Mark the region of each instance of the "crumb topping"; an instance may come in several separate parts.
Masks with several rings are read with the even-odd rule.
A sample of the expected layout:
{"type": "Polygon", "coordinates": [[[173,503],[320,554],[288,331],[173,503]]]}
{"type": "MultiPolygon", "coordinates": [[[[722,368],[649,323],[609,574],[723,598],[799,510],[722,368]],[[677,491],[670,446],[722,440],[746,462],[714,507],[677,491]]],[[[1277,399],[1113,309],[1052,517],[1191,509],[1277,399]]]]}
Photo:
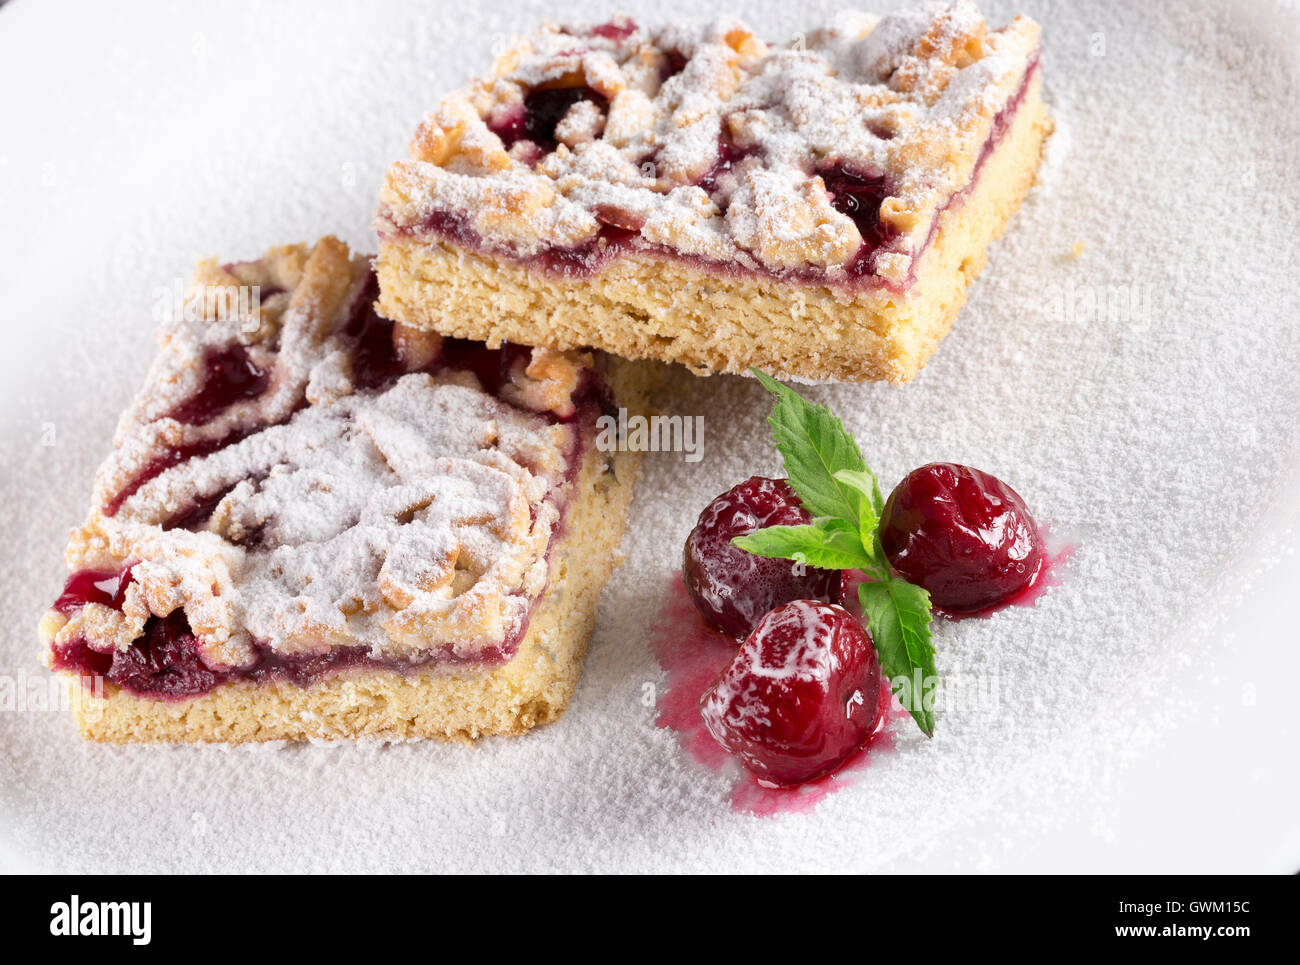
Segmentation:
{"type": "Polygon", "coordinates": [[[591,357],[544,351],[523,352],[499,386],[482,386],[470,366],[437,366],[442,339],[382,321],[377,341],[362,328],[375,292],[368,262],[328,237],[315,245],[275,249],[254,263],[200,265],[184,311],[161,328],[161,350],[144,387],[118,426],[115,449],[96,477],[94,510],[72,537],[66,558],[72,571],[130,570],[119,608],[93,602],[72,611],[53,642],[82,638],[97,650],[125,649],[144,632],[146,621],[183,609],[205,662],[212,667],[245,667],[257,661],[259,646],[285,657],[318,654],[335,647],[365,647],[378,659],[421,661],[441,653],[466,662],[504,645],[519,631],[547,580],[547,549],[561,518],[571,467],[578,450],[573,398],[591,357]],[[375,355],[385,358],[385,379],[374,385],[375,355]],[[249,300],[246,291],[255,284],[265,295],[249,300]],[[220,405],[202,405],[216,391],[220,405]]]}
{"type": "Polygon", "coordinates": [[[1014,98],[1038,50],[1038,26],[1023,16],[993,31],[969,0],[888,15],[845,13],[784,45],[769,45],[737,20],[647,28],[624,18],[596,26],[545,26],[498,58],[490,76],[447,98],[422,120],[411,143],[411,158],[392,165],[383,188],[380,233],[425,228],[433,216],[451,213],[479,245],[515,256],[594,245],[614,231],[631,233],[634,245],[660,246],[677,254],[771,271],[815,270],[834,280],[864,272],[892,283],[904,282],[941,206],[969,183],[996,116],[1014,98]],[[864,216],[855,197],[835,192],[829,171],[882,181],[886,191],[864,216]],[[866,217],[882,230],[863,230],[866,217]]]}

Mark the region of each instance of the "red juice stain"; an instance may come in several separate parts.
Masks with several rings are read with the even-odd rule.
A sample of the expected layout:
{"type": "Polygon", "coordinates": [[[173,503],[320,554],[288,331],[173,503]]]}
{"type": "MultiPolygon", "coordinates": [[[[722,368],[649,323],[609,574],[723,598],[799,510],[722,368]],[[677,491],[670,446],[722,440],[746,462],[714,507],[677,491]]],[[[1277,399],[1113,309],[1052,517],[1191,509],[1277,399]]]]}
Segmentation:
{"type": "MultiPolygon", "coordinates": [[[[847,775],[868,765],[870,754],[893,748],[890,725],[899,715],[908,716],[886,687],[881,690],[882,724],[872,737],[835,772],[796,788],[769,788],[763,786],[713,739],[706,729],[700,714],[700,698],[736,654],[737,641],[707,626],[699,616],[678,575],[674,574],[665,593],[665,600],[649,643],[668,679],[657,700],[656,726],[673,731],[690,756],[708,769],[728,776],[733,782],[730,800],[732,811],[763,817],[784,813],[807,813],[832,792],[851,783],[847,775]]],[[[846,608],[857,614],[856,599],[846,599],[846,608]]]]}
{"type": "Polygon", "coordinates": [[[1059,571],[1074,555],[1076,548],[1073,544],[1064,543],[1054,540],[1048,526],[1041,525],[1037,528],[1044,547],[1042,562],[1035,577],[1025,588],[1009,599],[990,607],[969,613],[953,614],[936,607],[934,611],[937,616],[952,621],[974,618],[984,619],[1010,607],[1032,607],[1052,588],[1062,585],[1063,579],[1059,571]]]}

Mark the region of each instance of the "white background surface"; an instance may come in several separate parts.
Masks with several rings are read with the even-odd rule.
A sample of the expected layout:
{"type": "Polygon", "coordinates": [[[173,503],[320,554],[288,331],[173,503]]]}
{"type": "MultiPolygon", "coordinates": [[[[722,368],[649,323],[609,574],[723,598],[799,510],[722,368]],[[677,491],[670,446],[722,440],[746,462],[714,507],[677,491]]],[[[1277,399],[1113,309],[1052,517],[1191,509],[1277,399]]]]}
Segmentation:
{"type": "MultiPolygon", "coordinates": [[[[1022,3],[1045,26],[1046,76],[1060,126],[1039,187],[997,249],[951,337],[914,384],[817,389],[853,428],[886,484],[932,458],[970,462],[1004,476],[1079,550],[1062,586],[1033,608],[940,628],[940,672],[966,666],[1007,680],[1005,714],[995,720],[944,719],[933,743],[900,731],[896,748],[812,813],[762,821],[728,811],[726,780],[696,769],[640,700],[645,685],[662,681],[645,640],[695,513],[709,498],[747,474],[778,469],[763,427],[767,401],[743,379],[684,380],[679,411],[709,415],[706,459],[692,466],[669,454],[650,459],[624,545],[628,559],[606,591],[586,675],[568,715],[526,739],[461,746],[104,749],[80,744],[63,714],[0,712],[0,867],[12,870],[776,870],[1294,871],[1300,867],[1297,756],[1297,441],[1300,376],[1297,150],[1294,17],[1144,12],[1143,5],[1022,3]],[[1068,286],[1129,286],[1155,306],[1142,322],[1053,317],[1050,296],[1068,286]]],[[[540,19],[603,19],[609,8],[594,3],[460,4],[80,4],[19,0],[0,11],[0,395],[4,396],[0,675],[39,675],[34,626],[61,583],[64,534],[82,516],[92,474],[149,359],[154,298],[202,256],[251,257],[268,245],[330,233],[372,250],[369,220],[381,174],[435,98],[487,64],[491,45],[540,19]]],[[[735,5],[772,38],[808,27],[815,14],[801,4],[735,5]]],[[[697,3],[627,3],[647,19],[701,11],[697,3]]],[[[984,4],[992,23],[1016,10],[984,4]]]]}

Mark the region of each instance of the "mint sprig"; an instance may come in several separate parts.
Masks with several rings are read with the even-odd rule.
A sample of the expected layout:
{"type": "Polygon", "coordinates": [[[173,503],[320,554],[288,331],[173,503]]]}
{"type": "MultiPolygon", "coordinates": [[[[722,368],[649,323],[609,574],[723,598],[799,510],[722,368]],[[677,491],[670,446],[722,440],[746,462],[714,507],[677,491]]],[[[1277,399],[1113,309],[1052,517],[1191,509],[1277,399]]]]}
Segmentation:
{"type": "Polygon", "coordinates": [[[869,578],[859,586],[859,601],[883,670],[894,691],[926,736],[933,736],[934,718],[931,695],[937,679],[931,635],[932,610],[928,592],[894,574],[880,544],[878,526],[885,506],[877,479],[865,463],[855,439],[827,407],[814,404],[760,370],[751,369],[762,385],[778,398],[769,420],[790,484],[814,519],[809,525],[769,527],[732,540],[735,545],[758,556],[791,559],[810,566],[832,569],[859,569],[869,578]]]}
{"type": "Polygon", "coordinates": [[[856,442],[828,408],[810,403],[792,390],[757,369],[751,369],[759,380],[778,400],[768,421],[773,430],[776,447],[782,456],[789,481],[801,498],[805,509],[815,517],[830,517],[849,521],[856,530],[866,495],[856,486],[835,478],[835,472],[843,470],[866,472],[866,465],[856,442]]]}

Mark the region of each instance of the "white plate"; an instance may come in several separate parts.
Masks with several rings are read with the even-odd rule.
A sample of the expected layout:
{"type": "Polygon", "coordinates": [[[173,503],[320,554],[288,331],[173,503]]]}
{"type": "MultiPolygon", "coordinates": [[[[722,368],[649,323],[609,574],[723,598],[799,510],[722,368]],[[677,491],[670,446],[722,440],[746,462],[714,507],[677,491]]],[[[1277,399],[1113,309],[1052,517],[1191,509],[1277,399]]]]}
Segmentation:
{"type": "MultiPolygon", "coordinates": [[[[677,400],[681,412],[708,415],[705,460],[653,457],[633,510],[626,563],[607,588],[584,682],[564,719],[524,739],[457,746],[112,749],[81,744],[64,713],[0,711],[0,854],[4,867],[73,870],[476,869],[1275,870],[1300,868],[1294,681],[1300,677],[1300,646],[1294,626],[1300,341],[1297,335],[1297,126],[1295,17],[1209,8],[1170,13],[1024,2],[1045,28],[1046,74],[1060,124],[1039,186],[998,247],[953,333],[914,384],[814,389],[846,418],[887,483],[931,458],[969,462],[1006,477],[1077,551],[1063,584],[1034,607],[939,628],[940,672],[975,671],[1001,680],[1003,707],[995,716],[947,715],[928,745],[900,727],[896,747],[811,813],[761,821],[726,809],[727,782],[692,765],[641,698],[662,680],[645,641],[696,510],[740,477],[779,468],[764,432],[767,401],[752,381],[695,380],[677,400]]],[[[332,232],[365,248],[378,180],[434,97],[483,67],[501,37],[538,20],[601,17],[602,3],[458,4],[68,4],[19,0],[0,11],[0,271],[4,310],[3,642],[0,674],[10,685],[43,684],[33,627],[62,580],[60,553],[121,410],[148,366],[155,297],[205,255],[252,256],[268,245],[332,232]]],[[[746,12],[771,37],[807,27],[800,5],[769,3],[746,12]]],[[[648,20],[700,9],[696,2],[642,3],[648,20]]]]}

